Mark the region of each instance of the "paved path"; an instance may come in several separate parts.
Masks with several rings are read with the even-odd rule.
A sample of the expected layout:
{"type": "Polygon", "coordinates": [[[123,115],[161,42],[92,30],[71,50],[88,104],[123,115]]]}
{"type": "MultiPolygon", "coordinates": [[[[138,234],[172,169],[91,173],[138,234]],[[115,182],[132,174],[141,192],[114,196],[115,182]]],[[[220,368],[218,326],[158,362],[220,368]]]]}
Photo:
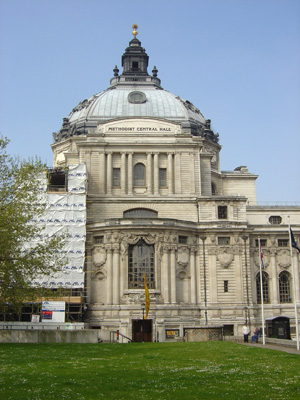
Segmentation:
{"type": "Polygon", "coordinates": [[[244,343],[242,342],[243,345],[246,345],[256,347],[265,348],[274,350],[283,351],[288,353],[300,355],[300,350],[298,351],[296,347],[292,347],[276,345],[272,344],[266,344],[264,345],[260,343],[244,343]]]}

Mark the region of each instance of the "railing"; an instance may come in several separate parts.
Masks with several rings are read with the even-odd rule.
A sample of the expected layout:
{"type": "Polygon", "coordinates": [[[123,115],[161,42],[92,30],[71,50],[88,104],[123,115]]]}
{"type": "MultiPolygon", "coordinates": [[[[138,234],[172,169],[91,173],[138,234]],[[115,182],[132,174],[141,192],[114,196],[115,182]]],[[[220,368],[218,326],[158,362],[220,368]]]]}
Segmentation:
{"type": "MultiPolygon", "coordinates": [[[[120,343],[119,339],[121,338],[119,337],[125,338],[129,343],[134,342],[134,340],[119,332],[119,330],[115,331],[110,331],[110,341],[111,343],[118,342],[120,343]],[[116,336],[116,341],[115,338],[115,334],[116,336]]],[[[123,344],[123,339],[122,342],[123,344]]]]}

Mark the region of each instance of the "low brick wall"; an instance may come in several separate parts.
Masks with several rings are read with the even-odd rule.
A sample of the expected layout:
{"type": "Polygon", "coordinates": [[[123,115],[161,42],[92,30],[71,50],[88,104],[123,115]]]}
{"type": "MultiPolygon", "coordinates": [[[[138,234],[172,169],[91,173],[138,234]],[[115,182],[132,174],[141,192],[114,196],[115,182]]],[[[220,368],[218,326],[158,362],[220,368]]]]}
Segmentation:
{"type": "Polygon", "coordinates": [[[203,341],[222,341],[223,339],[223,326],[212,327],[206,326],[205,327],[193,328],[189,328],[185,330],[185,341],[189,342],[196,341],[198,342],[203,341]]]}

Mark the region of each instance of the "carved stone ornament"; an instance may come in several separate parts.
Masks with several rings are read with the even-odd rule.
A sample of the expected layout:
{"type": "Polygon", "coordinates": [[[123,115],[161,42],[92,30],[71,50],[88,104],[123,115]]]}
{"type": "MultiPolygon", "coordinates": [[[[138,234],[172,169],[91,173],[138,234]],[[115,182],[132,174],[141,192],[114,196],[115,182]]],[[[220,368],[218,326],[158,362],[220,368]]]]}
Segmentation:
{"type": "Polygon", "coordinates": [[[106,262],[107,254],[105,248],[101,246],[96,246],[93,251],[93,264],[95,268],[93,276],[93,278],[97,278],[101,280],[106,278],[106,272],[103,268],[106,262]]]}
{"type": "Polygon", "coordinates": [[[184,269],[188,266],[189,262],[189,249],[185,247],[179,247],[177,253],[177,263],[180,268],[184,268],[184,269]]]}
{"type": "MultiPolygon", "coordinates": [[[[137,292],[133,290],[128,291],[124,293],[124,294],[120,300],[121,304],[141,304],[146,301],[145,300],[145,293],[146,292],[142,291],[137,292]]],[[[150,303],[155,304],[159,304],[163,303],[163,299],[160,293],[156,292],[152,293],[151,290],[149,294],[150,296],[150,303]]]]}
{"type": "Polygon", "coordinates": [[[128,253],[128,246],[136,244],[140,239],[143,239],[147,244],[151,245],[155,244],[156,238],[157,240],[157,235],[155,234],[146,234],[143,232],[136,232],[127,234],[121,234],[120,236],[121,244],[120,242],[121,250],[120,249],[122,260],[123,260],[127,257],[128,253]]]}
{"type": "Polygon", "coordinates": [[[220,262],[221,267],[226,268],[228,268],[231,263],[233,260],[233,254],[232,254],[230,249],[224,248],[223,250],[222,248],[217,257],[219,262],[220,262]]]}
{"type": "Polygon", "coordinates": [[[291,265],[291,261],[290,254],[288,250],[281,250],[278,255],[277,258],[277,260],[279,267],[286,269],[287,268],[291,265]]]}

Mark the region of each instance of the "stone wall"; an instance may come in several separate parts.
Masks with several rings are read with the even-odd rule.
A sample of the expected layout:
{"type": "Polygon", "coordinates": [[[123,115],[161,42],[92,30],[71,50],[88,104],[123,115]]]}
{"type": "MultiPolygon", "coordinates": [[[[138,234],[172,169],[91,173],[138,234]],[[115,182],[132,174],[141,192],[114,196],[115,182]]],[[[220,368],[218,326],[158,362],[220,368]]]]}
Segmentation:
{"type": "Polygon", "coordinates": [[[190,342],[195,341],[193,342],[204,341],[222,341],[223,339],[223,326],[220,326],[216,327],[208,327],[190,328],[185,330],[185,341],[190,342]]]}

